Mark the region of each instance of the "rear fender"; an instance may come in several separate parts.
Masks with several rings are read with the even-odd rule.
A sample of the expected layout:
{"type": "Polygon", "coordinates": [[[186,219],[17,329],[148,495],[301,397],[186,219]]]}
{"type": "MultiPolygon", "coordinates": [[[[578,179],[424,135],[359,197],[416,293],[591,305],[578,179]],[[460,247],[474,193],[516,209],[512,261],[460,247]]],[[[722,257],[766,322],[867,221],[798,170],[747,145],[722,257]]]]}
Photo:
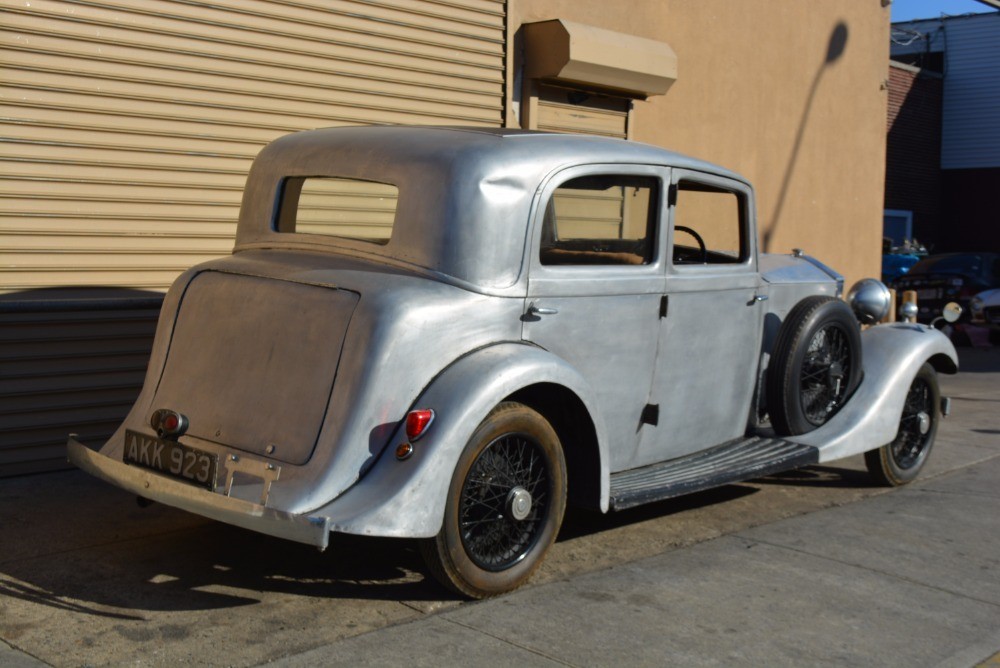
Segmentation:
{"type": "Polygon", "coordinates": [[[869,451],[891,442],[896,436],[907,392],[920,367],[927,361],[939,372],[956,373],[958,368],[957,354],[950,340],[938,330],[921,325],[897,323],[872,327],[861,333],[862,351],[865,375],[854,394],[835,416],[818,429],[803,435],[788,437],[791,441],[817,447],[821,463],[869,451]]]}
{"type": "Polygon", "coordinates": [[[434,409],[436,418],[427,433],[414,443],[413,455],[401,462],[394,455],[396,446],[406,440],[402,422],[393,435],[388,446],[371,469],[352,487],[332,502],[310,513],[314,516],[328,517],[331,531],[376,536],[421,538],[435,536],[441,528],[449,485],[459,457],[476,428],[494,407],[516,391],[537,383],[552,383],[566,387],[580,398],[593,420],[599,446],[601,508],[607,509],[609,493],[609,474],[604,425],[597,410],[588,385],[575,369],[559,357],[536,347],[515,343],[505,343],[476,351],[458,360],[439,375],[424,391],[412,407],[434,409]]]}

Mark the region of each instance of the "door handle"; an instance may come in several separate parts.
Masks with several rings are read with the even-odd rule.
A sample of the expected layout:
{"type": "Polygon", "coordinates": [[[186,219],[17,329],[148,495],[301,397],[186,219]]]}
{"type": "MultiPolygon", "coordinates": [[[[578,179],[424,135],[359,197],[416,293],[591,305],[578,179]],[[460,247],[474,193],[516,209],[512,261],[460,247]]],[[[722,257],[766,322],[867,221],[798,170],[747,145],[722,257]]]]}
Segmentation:
{"type": "Polygon", "coordinates": [[[753,303],[758,303],[766,301],[769,299],[769,295],[764,295],[756,294],[753,298],[753,303]]]}
{"type": "Polygon", "coordinates": [[[542,307],[536,306],[534,302],[528,305],[527,313],[530,315],[554,315],[558,313],[558,309],[550,307],[542,307]]]}

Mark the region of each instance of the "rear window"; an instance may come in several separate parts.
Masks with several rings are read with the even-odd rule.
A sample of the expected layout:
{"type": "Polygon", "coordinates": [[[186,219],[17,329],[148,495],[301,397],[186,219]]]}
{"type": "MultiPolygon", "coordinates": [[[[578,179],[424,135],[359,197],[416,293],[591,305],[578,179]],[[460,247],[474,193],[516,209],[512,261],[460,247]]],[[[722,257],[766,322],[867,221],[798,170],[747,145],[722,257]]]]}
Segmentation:
{"type": "Polygon", "coordinates": [[[277,232],[328,236],[359,240],[380,244],[386,244],[391,236],[396,213],[398,189],[395,185],[338,177],[295,177],[285,179],[282,184],[274,227],[277,232]]]}

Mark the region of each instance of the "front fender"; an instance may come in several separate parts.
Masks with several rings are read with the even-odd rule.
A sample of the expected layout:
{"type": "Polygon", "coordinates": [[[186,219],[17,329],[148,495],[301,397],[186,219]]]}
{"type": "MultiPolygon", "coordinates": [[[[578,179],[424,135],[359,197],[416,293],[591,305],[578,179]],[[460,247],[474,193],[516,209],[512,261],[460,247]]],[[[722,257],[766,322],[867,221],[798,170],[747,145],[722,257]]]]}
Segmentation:
{"type": "Polygon", "coordinates": [[[817,447],[821,463],[869,451],[892,441],[896,436],[907,392],[920,367],[929,360],[938,371],[956,374],[958,366],[957,354],[950,340],[936,329],[920,325],[896,323],[871,327],[861,334],[865,376],[855,393],[836,415],[821,427],[804,435],[789,437],[788,440],[817,447]]]}
{"type": "Polygon", "coordinates": [[[476,428],[494,407],[516,391],[537,383],[551,383],[561,385],[574,392],[589,410],[598,437],[601,481],[601,508],[607,508],[609,493],[609,469],[604,426],[588,385],[579,373],[564,360],[542,349],[520,343],[505,343],[478,350],[458,360],[436,377],[414,404],[414,408],[432,408],[435,412],[435,419],[429,431],[415,443],[413,454],[404,461],[397,460],[393,453],[397,444],[406,439],[403,427],[398,427],[378,461],[356,484],[332,502],[312,512],[311,516],[328,517],[331,531],[376,536],[421,538],[435,536],[441,528],[449,485],[459,457],[476,428]]]}

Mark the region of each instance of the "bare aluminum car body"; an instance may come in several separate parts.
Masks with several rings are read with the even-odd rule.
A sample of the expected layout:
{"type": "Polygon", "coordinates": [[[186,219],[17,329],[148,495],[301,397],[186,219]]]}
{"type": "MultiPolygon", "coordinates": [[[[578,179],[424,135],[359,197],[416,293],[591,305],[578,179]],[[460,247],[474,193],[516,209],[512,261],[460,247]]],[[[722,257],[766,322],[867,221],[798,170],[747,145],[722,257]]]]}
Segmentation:
{"type": "MultiPolygon", "coordinates": [[[[83,469],[142,496],[254,530],[325,547],[331,531],[384,536],[431,537],[439,532],[455,465],[475,429],[501,401],[519,400],[558,417],[574,441],[565,443],[572,501],[603,509],[626,506],[614,488],[626,489],[634,473],[713,451],[719,444],[745,442],[749,459],[776,446],[757,433],[767,408],[761,385],[778,330],[792,307],[811,295],[840,296],[842,279],[812,258],[758,253],[752,187],[738,175],[701,161],[645,145],[597,138],[501,130],[351,128],[301,132],[273,142],[256,158],[246,186],[233,256],[194,267],[177,280],[165,299],[144,387],[125,423],[98,452],[69,440],[69,458],[83,469]],[[541,261],[547,203],[560,183],[609,174],[656,184],[652,208],[657,226],[646,263],[600,266],[547,264],[541,261]],[[384,243],[282,231],[278,206],[288,178],[327,176],[391,184],[399,190],[392,236],[384,243]],[[681,179],[734,193],[740,203],[743,251],[728,265],[675,265],[673,192],[681,179]],[[150,414],[165,407],[191,420],[179,442],[218,457],[218,477],[205,489],[123,461],[127,433],[150,433],[150,414]],[[393,456],[409,410],[432,407],[435,424],[404,460],[393,456]]],[[[871,450],[893,440],[909,384],[925,361],[948,373],[958,369],[954,348],[939,332],[915,325],[885,325],[863,332],[864,378],[842,409],[816,431],[785,440],[809,461],[826,461],[871,450]]]]}

